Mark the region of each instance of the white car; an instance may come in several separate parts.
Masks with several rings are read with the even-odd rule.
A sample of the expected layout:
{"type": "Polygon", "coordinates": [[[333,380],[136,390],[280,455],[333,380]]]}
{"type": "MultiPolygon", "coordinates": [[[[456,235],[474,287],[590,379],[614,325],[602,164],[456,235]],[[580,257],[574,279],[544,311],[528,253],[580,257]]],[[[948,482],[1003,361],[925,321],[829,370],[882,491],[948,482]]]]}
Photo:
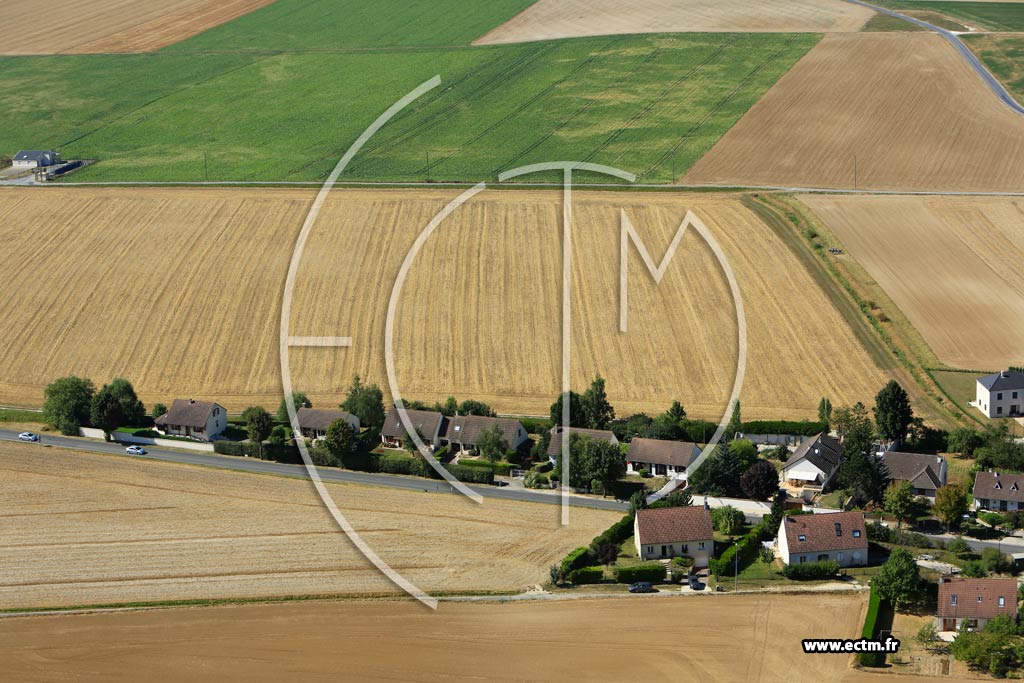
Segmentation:
{"type": "Polygon", "coordinates": [[[126,453],[130,455],[144,455],[148,452],[140,446],[133,445],[126,448],[126,453]]]}
{"type": "Polygon", "coordinates": [[[39,442],[39,435],[29,432],[23,432],[19,434],[19,440],[27,442],[39,442]]]}

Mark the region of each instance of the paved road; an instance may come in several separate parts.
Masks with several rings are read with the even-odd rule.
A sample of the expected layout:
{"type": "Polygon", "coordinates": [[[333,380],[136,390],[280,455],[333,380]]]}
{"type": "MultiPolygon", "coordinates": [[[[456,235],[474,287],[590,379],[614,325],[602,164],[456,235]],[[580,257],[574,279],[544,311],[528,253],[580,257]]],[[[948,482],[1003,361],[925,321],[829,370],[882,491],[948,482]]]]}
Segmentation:
{"type": "Polygon", "coordinates": [[[984,65],[959,37],[957,34],[924,21],[893,10],[877,6],[861,0],[847,0],[847,1],[902,20],[919,26],[939,34],[949,42],[967,61],[972,68],[979,74],[996,96],[1015,112],[1024,116],[1024,107],[1014,99],[1001,83],[988,70],[984,65]]]}
{"type": "MultiPolygon", "coordinates": [[[[248,458],[145,447],[148,455],[135,457],[167,462],[208,466],[253,473],[271,474],[308,479],[304,466],[248,458]]],[[[429,479],[324,468],[319,468],[319,474],[324,482],[342,482],[431,492],[454,493],[446,482],[429,479]]],[[[527,502],[536,502],[556,505],[561,502],[557,493],[493,486],[473,486],[473,490],[488,498],[527,502]]],[[[117,443],[107,443],[80,438],[46,434],[41,436],[41,445],[125,456],[125,446],[117,443]]],[[[614,500],[571,496],[569,504],[573,506],[626,512],[628,505],[614,500]]],[[[0,440],[18,441],[18,432],[0,429],[0,440]]]]}

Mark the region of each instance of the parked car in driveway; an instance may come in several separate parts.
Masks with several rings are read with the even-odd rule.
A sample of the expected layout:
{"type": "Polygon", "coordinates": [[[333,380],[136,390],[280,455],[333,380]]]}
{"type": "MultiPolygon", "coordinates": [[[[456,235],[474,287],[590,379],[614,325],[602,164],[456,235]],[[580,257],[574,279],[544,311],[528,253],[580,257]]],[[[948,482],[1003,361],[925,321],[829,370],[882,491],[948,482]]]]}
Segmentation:
{"type": "Polygon", "coordinates": [[[694,574],[689,577],[689,587],[693,590],[703,590],[705,586],[699,579],[698,575],[694,574]]]}
{"type": "Polygon", "coordinates": [[[39,435],[29,432],[23,432],[19,434],[19,440],[27,442],[39,442],[39,435]]]}
{"type": "Polygon", "coordinates": [[[132,455],[144,455],[148,452],[140,446],[133,445],[126,448],[126,453],[132,455]]]}
{"type": "Polygon", "coordinates": [[[629,593],[652,593],[657,591],[650,582],[637,582],[630,585],[628,589],[629,593]]]}

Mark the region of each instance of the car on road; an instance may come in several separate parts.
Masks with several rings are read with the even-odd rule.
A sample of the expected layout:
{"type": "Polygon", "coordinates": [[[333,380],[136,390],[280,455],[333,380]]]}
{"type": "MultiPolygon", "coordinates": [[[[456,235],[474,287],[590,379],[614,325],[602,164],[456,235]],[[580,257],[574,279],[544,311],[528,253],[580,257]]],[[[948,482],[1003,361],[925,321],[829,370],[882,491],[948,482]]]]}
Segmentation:
{"type": "Polygon", "coordinates": [[[689,577],[689,585],[690,589],[698,591],[704,589],[705,585],[699,579],[698,575],[694,574],[689,577]]]}
{"type": "Polygon", "coordinates": [[[126,453],[130,455],[144,455],[148,452],[140,446],[135,445],[131,445],[126,448],[126,453]]]}
{"type": "Polygon", "coordinates": [[[653,593],[657,591],[650,582],[637,582],[630,585],[628,589],[629,593],[653,593]]]}
{"type": "Polygon", "coordinates": [[[18,435],[19,440],[27,442],[39,442],[40,439],[38,435],[30,432],[23,432],[18,435]]]}

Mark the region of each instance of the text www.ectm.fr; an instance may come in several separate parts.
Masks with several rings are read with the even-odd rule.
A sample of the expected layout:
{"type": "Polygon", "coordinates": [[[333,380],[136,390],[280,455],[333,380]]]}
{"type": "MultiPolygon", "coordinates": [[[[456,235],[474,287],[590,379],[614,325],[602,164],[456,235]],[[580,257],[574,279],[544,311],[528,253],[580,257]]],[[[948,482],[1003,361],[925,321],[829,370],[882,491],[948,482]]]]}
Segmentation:
{"type": "Polygon", "coordinates": [[[876,652],[893,653],[898,651],[900,644],[899,640],[890,636],[882,641],[861,638],[857,639],[805,639],[801,642],[805,653],[845,653],[876,652]]]}

